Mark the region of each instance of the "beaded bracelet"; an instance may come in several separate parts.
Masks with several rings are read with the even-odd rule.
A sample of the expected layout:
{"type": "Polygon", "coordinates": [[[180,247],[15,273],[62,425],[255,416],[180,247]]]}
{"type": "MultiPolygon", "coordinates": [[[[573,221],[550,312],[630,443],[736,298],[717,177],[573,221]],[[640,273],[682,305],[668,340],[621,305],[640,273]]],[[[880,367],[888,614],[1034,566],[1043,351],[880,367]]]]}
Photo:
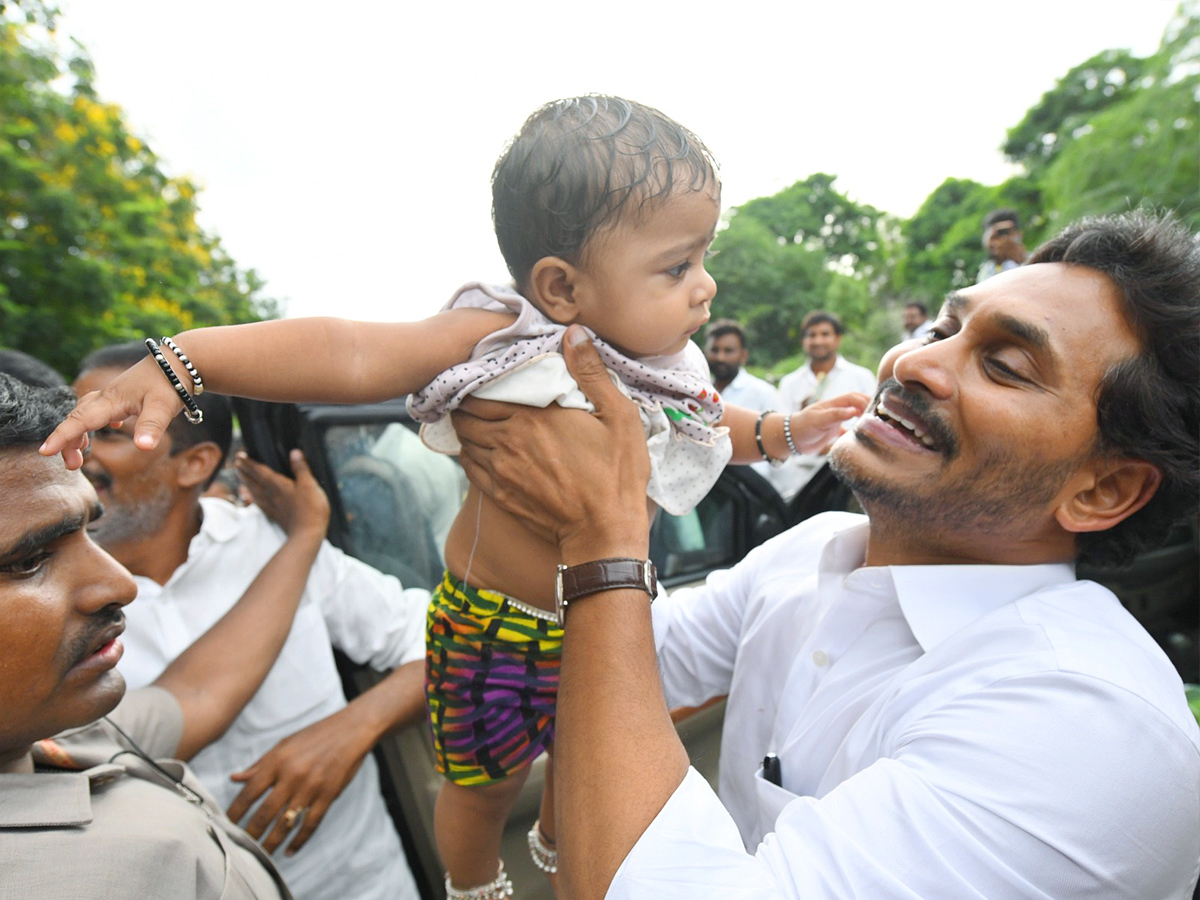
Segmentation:
{"type": "Polygon", "coordinates": [[[784,426],[784,435],[786,443],[792,455],[801,455],[794,442],[790,423],[791,415],[785,413],[784,426]]]}
{"type": "Polygon", "coordinates": [[[202,395],[204,391],[203,379],[196,368],[185,353],[180,349],[170,337],[165,336],[161,339],[161,343],[166,345],[176,356],[186,369],[193,383],[193,387],[192,396],[197,397],[202,395]]]}
{"type": "Polygon", "coordinates": [[[755,429],[755,438],[758,450],[762,456],[764,461],[768,462],[772,466],[777,467],[783,464],[783,460],[776,459],[770,456],[766,451],[762,437],[762,428],[763,422],[768,413],[765,411],[761,413],[756,422],[755,429]]]}
{"type": "Polygon", "coordinates": [[[170,382],[184,405],[184,415],[191,424],[200,424],[203,420],[203,412],[198,406],[193,398],[183,386],[170,364],[162,353],[159,345],[151,337],[144,340],[148,351],[170,382]]]}

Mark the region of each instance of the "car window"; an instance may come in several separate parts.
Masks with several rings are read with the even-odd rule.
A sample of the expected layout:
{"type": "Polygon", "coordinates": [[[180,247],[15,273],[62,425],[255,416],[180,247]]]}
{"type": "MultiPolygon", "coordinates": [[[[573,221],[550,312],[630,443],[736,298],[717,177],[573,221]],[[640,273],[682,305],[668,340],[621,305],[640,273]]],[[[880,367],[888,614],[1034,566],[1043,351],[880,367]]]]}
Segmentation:
{"type": "Polygon", "coordinates": [[[466,494],[466,477],[457,463],[451,458],[426,448],[415,433],[398,422],[349,425],[334,425],[324,430],[323,441],[334,479],[352,554],[376,568],[395,576],[407,587],[434,588],[444,570],[443,548],[447,532],[466,494]]]}

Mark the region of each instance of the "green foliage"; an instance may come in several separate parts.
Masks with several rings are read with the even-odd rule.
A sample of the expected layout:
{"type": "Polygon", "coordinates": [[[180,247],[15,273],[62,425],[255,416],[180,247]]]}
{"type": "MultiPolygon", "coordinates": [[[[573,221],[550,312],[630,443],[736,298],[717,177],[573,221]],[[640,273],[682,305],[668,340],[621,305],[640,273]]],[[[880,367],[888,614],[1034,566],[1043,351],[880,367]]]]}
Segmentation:
{"type": "Polygon", "coordinates": [[[905,239],[905,252],[897,264],[893,284],[902,298],[923,301],[934,311],[946,293],[975,283],[978,268],[985,256],[981,243],[983,217],[991,210],[1008,207],[1018,211],[1027,243],[1036,243],[1044,230],[1044,219],[1037,213],[1041,206],[1040,192],[1036,184],[1028,178],[1018,176],[999,186],[986,186],[968,179],[949,178],[936,188],[912,217],[901,225],[901,231],[905,239]]]}
{"type": "Polygon", "coordinates": [[[1056,224],[1064,224],[1080,216],[1112,213],[1143,205],[1171,208],[1193,229],[1200,225],[1200,4],[1193,3],[1181,10],[1169,27],[1158,53],[1142,62],[1142,75],[1134,86],[1074,131],[1075,137],[1043,172],[1042,185],[1056,224]]]}
{"type": "Polygon", "coordinates": [[[1053,212],[1055,223],[1063,225],[1081,216],[1114,213],[1143,205],[1171,207],[1193,230],[1200,225],[1200,128],[1197,113],[1197,92],[1200,88],[1200,77],[1192,76],[1176,83],[1143,89],[1128,101],[1108,109],[1090,121],[1091,131],[1073,141],[1046,171],[1042,179],[1047,204],[1053,212]]]}
{"type": "Polygon", "coordinates": [[[101,344],[142,336],[172,333],[188,327],[253,320],[275,314],[274,304],[257,296],[263,284],[252,270],[240,270],[215,237],[196,225],[196,187],[187,179],[166,177],[152,151],[126,127],[120,107],[100,101],[92,87],[92,64],[77,44],[65,60],[44,23],[17,21],[0,12],[0,340],[70,373],[80,357],[101,344]]]}
{"type": "MultiPolygon", "coordinates": [[[[897,238],[888,216],[874,208],[851,200],[834,188],[835,176],[819,172],[771,196],[752,200],[730,212],[728,227],[719,233],[714,245],[717,255],[708,267],[719,287],[713,314],[738,319],[746,329],[756,364],[770,366],[794,356],[800,345],[800,323],[808,312],[821,308],[837,313],[849,325],[858,325],[876,310],[879,289],[890,277],[891,249],[897,238]]],[[[883,349],[864,347],[861,352],[872,366],[883,349]]]]}
{"type": "Polygon", "coordinates": [[[1009,130],[1002,149],[1009,159],[1023,165],[1027,172],[1032,173],[1049,164],[1082,132],[1086,132],[1089,120],[1097,113],[1129,97],[1146,69],[1146,61],[1133,56],[1126,50],[1106,50],[1070,70],[1026,114],[1020,123],[1009,130]]]}

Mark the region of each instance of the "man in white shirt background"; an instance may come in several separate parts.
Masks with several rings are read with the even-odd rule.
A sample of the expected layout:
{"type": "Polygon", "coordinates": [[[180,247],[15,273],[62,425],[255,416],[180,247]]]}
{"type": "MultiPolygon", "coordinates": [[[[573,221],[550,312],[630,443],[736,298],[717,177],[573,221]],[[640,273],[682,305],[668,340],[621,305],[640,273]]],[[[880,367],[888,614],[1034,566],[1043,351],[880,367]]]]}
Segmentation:
{"type": "MultiPolygon", "coordinates": [[[[780,411],[789,413],[800,410],[814,402],[849,392],[874,394],[876,381],[873,371],[846,360],[839,352],[845,329],[839,317],[829,312],[818,310],[806,315],[801,325],[802,345],[807,360],[801,367],[781,379],[779,389],[782,405],[780,411]]],[[[794,455],[770,471],[767,478],[785,499],[789,499],[797,493],[826,461],[827,449],[820,453],[794,455]]]]}
{"type": "MultiPolygon", "coordinates": [[[[193,758],[191,767],[216,798],[271,853],[297,900],[379,900],[419,896],[380,792],[378,771],[370,750],[384,733],[423,718],[424,618],[429,596],[425,590],[404,590],[396,579],[376,571],[325,543],[317,554],[289,637],[264,683],[224,735],[193,758]],[[390,676],[347,705],[336,667],[332,646],[390,676]]],[[[161,447],[148,452],[133,446],[131,426],[94,432],[84,470],[107,510],[92,536],[135,576],[139,598],[127,609],[126,651],[119,668],[131,690],[150,682],[235,602],[282,543],[283,531],[256,506],[239,508],[221,499],[200,498],[230,448],[232,421],[228,399],[208,393],[197,398],[206,416],[197,427],[177,417],[161,447]]],[[[145,355],[145,345],[136,342],[98,350],[84,361],[74,387],[78,395],[99,389],[145,355]]]]}
{"type": "Polygon", "coordinates": [[[932,325],[928,318],[928,309],[922,301],[910,301],[905,304],[902,311],[903,337],[905,341],[923,338],[928,333],[932,325]]]}
{"type": "MultiPolygon", "coordinates": [[[[555,758],[561,883],[572,900],[637,897],[874,898],[1190,898],[1200,865],[1200,733],[1168,658],[1108,590],[1074,576],[1075,560],[1115,565],[1162,541],[1173,523],[1196,516],[1200,488],[1200,249],[1176,222],[1134,214],[1072,225],[1016,269],[947,297],[933,343],[900,345],[884,357],[877,399],[831,455],[869,516],[834,513],[810,519],[753,551],[737,567],[653,603],[630,580],[604,582],[571,602],[566,617],[555,758]],[[693,770],[669,720],[669,706],[728,694],[718,798],[693,770]]],[[[572,328],[564,352],[570,369],[597,409],[595,414],[468,403],[454,416],[471,480],[558,541],[566,584],[600,559],[646,557],[645,456],[638,419],[610,384],[583,330],[572,328]]]]}
{"type": "Polygon", "coordinates": [[[726,402],[761,412],[781,409],[780,399],[774,385],[754,375],[744,368],[750,356],[744,329],[737,321],[730,319],[716,319],[708,324],[705,334],[705,352],[714,386],[726,402]]]}

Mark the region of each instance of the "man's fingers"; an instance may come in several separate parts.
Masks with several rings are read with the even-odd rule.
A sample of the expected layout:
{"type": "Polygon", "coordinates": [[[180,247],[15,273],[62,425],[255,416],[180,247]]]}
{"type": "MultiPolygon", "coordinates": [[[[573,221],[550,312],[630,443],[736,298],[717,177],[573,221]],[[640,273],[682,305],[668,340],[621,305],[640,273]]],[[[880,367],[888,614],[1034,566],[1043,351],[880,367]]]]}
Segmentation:
{"type": "Polygon", "coordinates": [[[586,330],[581,326],[574,324],[567,329],[563,342],[563,354],[568,370],[584,394],[601,415],[617,398],[624,399],[611,380],[606,368],[586,330]]]}
{"type": "Polygon", "coordinates": [[[226,811],[231,821],[237,823],[244,817],[247,811],[269,786],[269,782],[264,779],[255,779],[255,771],[253,768],[244,772],[234,773],[229,777],[236,782],[247,782],[226,811]]]}
{"type": "Polygon", "coordinates": [[[308,464],[303,452],[298,449],[293,449],[289,455],[289,461],[294,476],[298,481],[302,476],[310,478],[314,477],[308,464]]]}
{"type": "Polygon", "coordinates": [[[261,803],[244,826],[245,830],[254,838],[259,839],[266,833],[270,825],[285,808],[285,803],[291,795],[291,790],[282,786],[276,781],[267,785],[267,789],[261,803]]]}
{"type": "Polygon", "coordinates": [[[511,418],[514,413],[514,407],[510,404],[471,397],[467,397],[451,414],[451,419],[461,444],[472,444],[489,449],[495,447],[495,440],[488,435],[494,435],[494,426],[511,418]]]}
{"type": "Polygon", "coordinates": [[[291,856],[301,849],[320,824],[330,804],[321,800],[316,800],[303,816],[303,823],[290,842],[286,851],[286,855],[291,856]]]}

